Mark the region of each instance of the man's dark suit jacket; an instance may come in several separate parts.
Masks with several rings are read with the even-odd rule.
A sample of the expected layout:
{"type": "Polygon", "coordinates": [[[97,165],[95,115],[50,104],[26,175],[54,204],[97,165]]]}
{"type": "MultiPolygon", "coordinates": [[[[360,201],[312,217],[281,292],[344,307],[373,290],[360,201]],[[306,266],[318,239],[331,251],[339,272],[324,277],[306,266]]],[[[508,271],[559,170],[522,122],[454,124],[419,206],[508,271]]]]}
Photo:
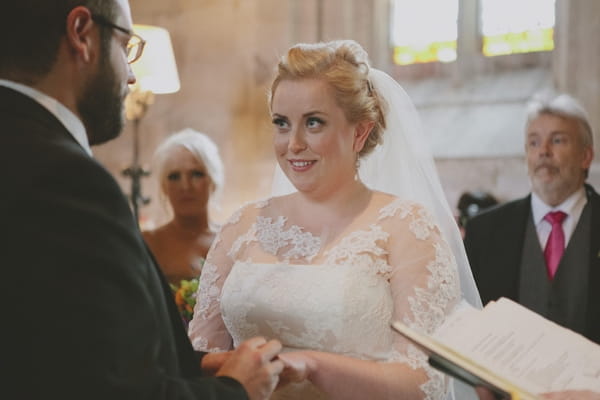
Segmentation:
{"type": "Polygon", "coordinates": [[[0,378],[0,397],[14,399],[187,399],[248,399],[244,389],[234,379],[201,377],[199,361],[190,344],[168,287],[145,245],[126,201],[116,181],[101,165],[88,155],[54,116],[33,100],[8,88],[0,87],[0,182],[2,186],[0,200],[2,238],[0,242],[0,264],[2,271],[0,378]]]}
{"type": "MultiPolygon", "coordinates": [[[[524,243],[527,220],[530,216],[531,204],[531,195],[485,211],[469,221],[466,228],[465,245],[468,257],[483,303],[502,297],[506,297],[518,302],[519,278],[522,252],[524,243]]],[[[585,185],[586,193],[591,210],[591,231],[589,261],[588,310],[586,328],[588,338],[600,344],[600,197],[591,186],[585,185]]]]}

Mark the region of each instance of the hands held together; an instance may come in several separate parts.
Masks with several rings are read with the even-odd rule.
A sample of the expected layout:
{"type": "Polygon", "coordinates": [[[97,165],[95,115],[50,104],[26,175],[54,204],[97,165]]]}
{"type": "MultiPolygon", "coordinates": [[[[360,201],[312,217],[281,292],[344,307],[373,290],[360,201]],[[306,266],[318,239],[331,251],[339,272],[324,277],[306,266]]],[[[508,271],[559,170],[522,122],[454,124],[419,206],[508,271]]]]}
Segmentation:
{"type": "MultiPolygon", "coordinates": [[[[251,400],[267,400],[275,390],[293,382],[300,382],[307,379],[315,369],[314,361],[308,356],[307,352],[300,352],[280,353],[283,345],[277,340],[268,341],[261,337],[256,337],[242,342],[238,348],[232,351],[219,353],[209,353],[202,359],[202,368],[204,372],[218,376],[227,376],[235,379],[242,384],[251,400]]],[[[585,391],[565,391],[560,392],[541,394],[542,398],[552,400],[600,400],[600,393],[585,391]]],[[[476,390],[480,400],[497,400],[489,390],[479,386],[476,390]]]]}
{"type": "Polygon", "coordinates": [[[307,361],[297,354],[300,353],[280,355],[282,344],[276,340],[267,341],[261,337],[256,337],[242,342],[239,347],[232,351],[220,353],[210,353],[205,355],[202,360],[202,368],[204,372],[218,376],[227,376],[235,379],[242,384],[251,400],[259,400],[268,399],[275,389],[282,387],[291,382],[300,382],[308,377],[308,366],[307,361]]]}

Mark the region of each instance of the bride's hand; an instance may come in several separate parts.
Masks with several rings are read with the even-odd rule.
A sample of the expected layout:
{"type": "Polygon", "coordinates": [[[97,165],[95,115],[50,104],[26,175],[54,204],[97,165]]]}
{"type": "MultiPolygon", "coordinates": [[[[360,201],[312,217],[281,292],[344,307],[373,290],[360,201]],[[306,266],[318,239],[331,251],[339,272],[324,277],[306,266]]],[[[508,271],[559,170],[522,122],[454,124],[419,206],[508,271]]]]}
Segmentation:
{"type": "Polygon", "coordinates": [[[278,358],[284,363],[284,368],[279,377],[279,382],[277,386],[277,390],[293,382],[300,382],[308,378],[311,362],[306,352],[289,352],[279,354],[278,358]]]}

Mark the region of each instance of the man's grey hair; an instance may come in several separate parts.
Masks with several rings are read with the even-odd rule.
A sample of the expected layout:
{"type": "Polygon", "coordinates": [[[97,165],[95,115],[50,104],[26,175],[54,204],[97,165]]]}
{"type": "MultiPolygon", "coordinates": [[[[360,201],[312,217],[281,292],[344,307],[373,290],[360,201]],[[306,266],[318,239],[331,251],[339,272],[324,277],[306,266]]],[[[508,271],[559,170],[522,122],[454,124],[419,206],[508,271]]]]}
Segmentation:
{"type": "Polygon", "coordinates": [[[593,147],[593,134],[587,113],[578,100],[567,94],[560,94],[547,92],[534,95],[527,105],[527,126],[534,119],[543,114],[548,114],[576,120],[579,124],[582,141],[585,147],[593,147]]]}

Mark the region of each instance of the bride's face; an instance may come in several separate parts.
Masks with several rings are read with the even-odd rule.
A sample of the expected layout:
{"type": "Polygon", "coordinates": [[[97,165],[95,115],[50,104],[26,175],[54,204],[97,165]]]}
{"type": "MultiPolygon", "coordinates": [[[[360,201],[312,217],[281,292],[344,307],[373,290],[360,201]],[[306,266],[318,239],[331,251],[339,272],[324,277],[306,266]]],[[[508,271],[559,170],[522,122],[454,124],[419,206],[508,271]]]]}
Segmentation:
{"type": "Polygon", "coordinates": [[[355,133],[357,125],[349,123],[342,108],[336,104],[333,88],[325,81],[316,79],[281,80],[275,91],[272,101],[272,120],[274,127],[274,149],[280,166],[288,178],[300,192],[312,192],[318,195],[325,195],[347,181],[354,180],[357,148],[355,133]]]}

